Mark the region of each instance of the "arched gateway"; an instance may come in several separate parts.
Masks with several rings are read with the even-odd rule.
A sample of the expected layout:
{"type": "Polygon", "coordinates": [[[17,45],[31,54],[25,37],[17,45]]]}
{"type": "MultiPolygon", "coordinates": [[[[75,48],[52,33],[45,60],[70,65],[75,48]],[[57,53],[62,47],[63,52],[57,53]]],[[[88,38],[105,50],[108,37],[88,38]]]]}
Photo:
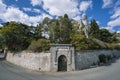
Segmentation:
{"type": "Polygon", "coordinates": [[[74,71],[75,70],[75,66],[74,53],[74,46],[73,48],[72,44],[52,44],[50,49],[51,55],[51,71],[56,71],[54,72],[59,71],[74,71]]]}
{"type": "Polygon", "coordinates": [[[67,60],[66,56],[62,55],[58,58],[58,71],[67,71],[67,60]]]}

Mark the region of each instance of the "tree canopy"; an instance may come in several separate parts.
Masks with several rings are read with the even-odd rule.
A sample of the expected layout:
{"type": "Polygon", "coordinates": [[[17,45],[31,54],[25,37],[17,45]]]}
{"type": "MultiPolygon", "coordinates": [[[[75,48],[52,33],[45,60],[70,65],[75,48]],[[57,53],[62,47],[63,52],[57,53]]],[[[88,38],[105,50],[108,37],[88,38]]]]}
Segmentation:
{"type": "Polygon", "coordinates": [[[5,42],[4,46],[5,45],[7,45],[5,46],[9,48],[8,49],[13,51],[26,49],[29,45],[31,43],[32,35],[33,35],[31,31],[31,27],[20,23],[14,22],[8,22],[7,24],[6,22],[6,26],[5,24],[2,29],[1,28],[0,33],[4,36],[5,42]]]}
{"type": "MultiPolygon", "coordinates": [[[[97,49],[102,48],[101,44],[98,42],[105,43],[104,45],[106,45],[106,43],[113,43],[117,42],[117,40],[114,33],[112,33],[106,29],[100,29],[98,24],[97,24],[96,20],[92,20],[90,23],[91,26],[89,35],[89,39],[86,39],[84,35],[82,34],[81,33],[79,29],[79,22],[69,18],[67,14],[63,15],[65,16],[60,16],[56,19],[50,19],[46,17],[43,21],[36,26],[29,26],[21,23],[10,21],[12,22],[8,22],[1,28],[0,29],[0,48],[7,47],[9,50],[14,51],[18,51],[27,49],[31,49],[31,50],[35,49],[35,51],[40,51],[47,50],[49,47],[50,46],[46,44],[54,43],[65,44],[73,44],[76,48],[77,50],[86,49],[97,49]]],[[[105,48],[104,46],[103,48],[105,48]]]]}

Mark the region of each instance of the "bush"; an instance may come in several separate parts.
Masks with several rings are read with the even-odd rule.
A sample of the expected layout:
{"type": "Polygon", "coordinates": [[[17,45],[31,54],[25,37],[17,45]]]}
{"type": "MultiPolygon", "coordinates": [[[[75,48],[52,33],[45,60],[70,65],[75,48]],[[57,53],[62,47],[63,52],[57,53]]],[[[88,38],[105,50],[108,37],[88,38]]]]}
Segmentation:
{"type": "Polygon", "coordinates": [[[106,63],[106,59],[107,61],[106,55],[102,54],[100,56],[99,54],[99,59],[100,63],[106,63]]]}
{"type": "Polygon", "coordinates": [[[95,38],[89,37],[88,41],[87,39],[89,46],[89,48],[92,49],[101,49],[101,44],[98,42],[97,42],[95,38]]]}
{"type": "Polygon", "coordinates": [[[89,49],[89,44],[88,46],[87,40],[84,35],[78,34],[76,34],[72,36],[71,39],[71,44],[73,44],[76,48],[76,50],[84,50],[89,49]]]}
{"type": "Polygon", "coordinates": [[[106,44],[108,49],[118,49],[119,50],[120,49],[120,45],[119,45],[116,43],[110,43],[108,44],[109,43],[106,44]]]}
{"type": "Polygon", "coordinates": [[[111,55],[108,55],[106,56],[108,61],[112,59],[111,55]]]}
{"type": "Polygon", "coordinates": [[[28,51],[29,50],[36,52],[40,52],[44,51],[49,50],[50,46],[50,41],[46,39],[40,39],[36,41],[32,41],[31,45],[28,47],[28,51]]]}
{"type": "Polygon", "coordinates": [[[5,39],[3,35],[1,33],[0,36],[0,48],[4,48],[5,46],[5,39]]]}

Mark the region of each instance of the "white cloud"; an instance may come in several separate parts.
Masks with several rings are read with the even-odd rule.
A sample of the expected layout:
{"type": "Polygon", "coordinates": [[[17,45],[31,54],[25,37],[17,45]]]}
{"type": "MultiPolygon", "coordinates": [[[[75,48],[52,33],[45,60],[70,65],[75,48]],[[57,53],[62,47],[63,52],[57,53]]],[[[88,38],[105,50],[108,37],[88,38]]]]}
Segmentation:
{"type": "Polygon", "coordinates": [[[102,8],[106,8],[110,6],[111,6],[112,2],[113,4],[112,0],[103,0],[103,3],[102,8]]]}
{"type": "Polygon", "coordinates": [[[47,11],[52,15],[62,16],[66,13],[71,17],[77,16],[75,15],[79,13],[79,9],[77,8],[78,4],[75,0],[43,0],[43,4],[44,2],[43,8],[47,11]]]}
{"type": "Polygon", "coordinates": [[[0,24],[0,27],[4,26],[0,24]]]}
{"type": "MultiPolygon", "coordinates": [[[[18,8],[13,7],[5,5],[1,0],[0,1],[0,19],[4,22],[14,21],[23,23],[28,25],[32,25],[35,26],[39,23],[45,18],[43,17],[47,17],[51,18],[52,17],[48,15],[43,13],[40,15],[33,16],[29,16],[29,15],[25,13],[21,10],[18,8]]],[[[39,12],[40,13],[39,9],[34,9],[36,8],[32,9],[28,8],[24,8],[25,11],[31,11],[31,10],[38,13],[39,12]]]]}
{"type": "Polygon", "coordinates": [[[108,27],[107,28],[112,31],[114,31],[113,28],[117,26],[120,26],[120,13],[119,15],[120,11],[120,7],[119,9],[116,9],[113,15],[110,17],[112,19],[107,23],[108,27]]]}
{"type": "Polygon", "coordinates": [[[113,19],[116,18],[120,16],[120,8],[116,8],[114,11],[114,14],[109,18],[113,19]]]}
{"type": "Polygon", "coordinates": [[[117,18],[113,20],[109,21],[107,25],[110,26],[115,27],[116,26],[120,26],[120,17],[117,18]]]}
{"type": "Polygon", "coordinates": [[[42,0],[31,0],[31,2],[32,6],[41,5],[42,4],[42,0]]]}
{"type": "Polygon", "coordinates": [[[41,10],[39,9],[33,9],[33,12],[40,13],[41,13],[41,10]]]}
{"type": "MultiPolygon", "coordinates": [[[[116,27],[118,27],[119,30],[120,26],[120,0],[118,0],[114,3],[113,7],[114,5],[112,12],[114,13],[110,16],[110,20],[107,24],[107,27],[106,28],[112,31],[116,31],[113,29],[116,27]]],[[[109,2],[110,4],[108,6],[113,3],[111,2],[113,1],[109,2]]],[[[108,0],[108,1],[109,1],[110,0],[108,0]]],[[[107,7],[107,6],[106,5],[106,7],[107,7]]]]}
{"type": "Polygon", "coordinates": [[[92,1],[82,1],[80,4],[80,11],[81,11],[85,12],[87,9],[92,7],[92,1]]]}
{"type": "Polygon", "coordinates": [[[29,25],[34,25],[35,26],[43,20],[42,16],[32,16],[27,18],[30,20],[27,22],[31,24],[29,25]]]}
{"type": "MultiPolygon", "coordinates": [[[[79,17],[75,17],[80,14],[81,11],[83,11],[83,12],[87,10],[87,9],[92,7],[92,1],[91,0],[89,1],[81,1],[81,5],[79,7],[79,4],[77,0],[31,0],[31,4],[34,6],[42,6],[44,10],[48,12],[50,15],[57,16],[63,16],[65,14],[69,14],[67,15],[71,18],[76,18],[74,17],[78,18],[79,17]]],[[[37,11],[38,13],[38,10],[37,11]]]]}
{"type": "Polygon", "coordinates": [[[1,1],[3,0],[0,0],[0,14],[5,12],[6,8],[6,5],[1,1]]]}
{"type": "Polygon", "coordinates": [[[95,22],[99,25],[100,25],[100,22],[98,21],[95,22]]]}
{"type": "Polygon", "coordinates": [[[32,9],[30,8],[26,8],[26,7],[22,9],[25,11],[32,11],[32,9]]]}
{"type": "MultiPolygon", "coordinates": [[[[46,17],[53,18],[49,15],[63,16],[66,12],[68,14],[70,18],[73,18],[77,20],[80,20],[80,16],[79,16],[81,12],[80,11],[78,7],[79,4],[78,3],[76,0],[31,0],[31,4],[34,6],[35,6],[39,5],[39,7],[42,3],[43,1],[43,5],[42,5],[43,9],[50,13],[50,15],[46,14],[41,12],[41,10],[34,8],[23,8],[24,11],[40,13],[42,14],[34,16],[29,16],[29,15],[18,8],[14,7],[8,6],[1,1],[3,0],[0,0],[0,18],[3,22],[14,21],[20,22],[28,25],[32,25],[36,26],[39,23],[46,17]]],[[[83,10],[87,10],[90,6],[91,3],[92,5],[92,3],[91,1],[89,5],[87,5],[89,7],[85,7],[87,8],[83,10]]]]}
{"type": "Polygon", "coordinates": [[[49,15],[43,14],[42,14],[44,20],[45,17],[47,17],[51,19],[53,18],[49,15]]]}
{"type": "Polygon", "coordinates": [[[27,7],[23,8],[24,11],[29,12],[41,13],[41,10],[40,9],[32,8],[34,9],[30,8],[25,8],[27,7]]]}
{"type": "Polygon", "coordinates": [[[120,0],[117,0],[115,4],[115,7],[119,7],[120,5],[120,0]]]}
{"type": "Polygon", "coordinates": [[[73,18],[74,20],[79,21],[81,20],[81,16],[77,16],[73,18]]]}
{"type": "MultiPolygon", "coordinates": [[[[28,16],[28,15],[24,13],[20,10],[18,8],[10,7],[9,7],[6,12],[3,16],[3,19],[5,22],[10,21],[15,21],[19,22],[30,25],[34,25],[35,26],[43,20],[43,13],[42,15],[32,16],[28,16]],[[13,15],[13,13],[14,13],[14,14],[13,15]]],[[[45,15],[45,14],[44,13],[44,15],[45,15]]]]}
{"type": "MultiPolygon", "coordinates": [[[[19,21],[22,19],[23,19],[28,16],[25,14],[17,8],[11,7],[9,7],[3,15],[3,16],[2,20],[7,21],[16,21],[14,20],[19,21]],[[14,14],[13,15],[13,13],[14,13],[14,14]]],[[[22,20],[22,21],[23,21],[24,20],[22,20]]]]}
{"type": "Polygon", "coordinates": [[[21,11],[17,8],[11,7],[9,7],[3,15],[2,19],[4,22],[15,21],[24,23],[29,25],[33,23],[30,21],[30,17],[26,14],[21,11]],[[14,14],[13,15],[13,13],[14,13],[14,14]]]}
{"type": "Polygon", "coordinates": [[[113,28],[115,27],[109,26],[105,27],[100,27],[100,29],[106,29],[110,31],[111,32],[115,32],[115,30],[113,28]]]}

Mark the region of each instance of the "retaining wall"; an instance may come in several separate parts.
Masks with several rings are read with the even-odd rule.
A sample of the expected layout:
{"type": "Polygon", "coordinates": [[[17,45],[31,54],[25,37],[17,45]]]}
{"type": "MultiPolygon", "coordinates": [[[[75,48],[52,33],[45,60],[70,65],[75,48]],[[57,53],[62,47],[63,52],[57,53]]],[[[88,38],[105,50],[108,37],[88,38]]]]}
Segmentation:
{"type": "MultiPolygon", "coordinates": [[[[51,70],[52,68],[51,69],[52,63],[52,58],[51,54],[53,53],[36,53],[24,51],[22,52],[20,52],[15,54],[8,52],[7,55],[6,60],[14,64],[30,69],[34,70],[45,71],[53,71],[51,70]]],[[[120,50],[87,50],[83,51],[76,51],[75,54],[74,58],[75,60],[75,70],[78,70],[87,68],[93,65],[94,65],[98,64],[99,60],[98,56],[101,54],[110,55],[112,56],[110,57],[119,57],[120,55],[120,50]]]]}
{"type": "Polygon", "coordinates": [[[99,55],[102,54],[107,55],[111,55],[111,57],[119,57],[120,55],[120,50],[86,50],[82,51],[76,51],[75,56],[75,66],[76,70],[84,69],[90,67],[90,66],[98,64],[99,60],[99,55]]]}
{"type": "Polygon", "coordinates": [[[51,54],[49,53],[35,53],[23,51],[23,52],[18,53],[14,54],[9,52],[7,54],[6,60],[12,63],[23,67],[26,68],[34,70],[45,71],[50,71],[50,62],[51,54]]]}

